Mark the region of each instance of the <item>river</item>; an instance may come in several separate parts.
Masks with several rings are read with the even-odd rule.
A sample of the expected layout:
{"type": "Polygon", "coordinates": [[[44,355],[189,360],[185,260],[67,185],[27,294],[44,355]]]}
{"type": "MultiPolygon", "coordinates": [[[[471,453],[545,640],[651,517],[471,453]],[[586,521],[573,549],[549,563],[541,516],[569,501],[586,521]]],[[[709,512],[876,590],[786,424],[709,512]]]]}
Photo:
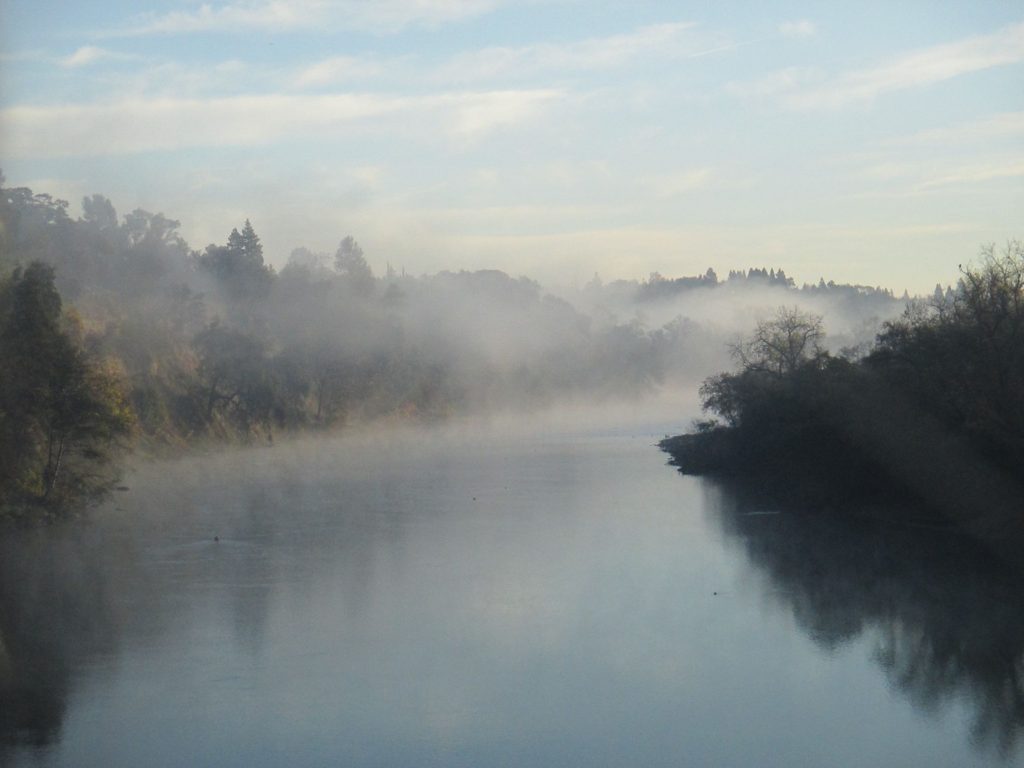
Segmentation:
{"type": "Polygon", "coordinates": [[[676,473],[653,444],[663,435],[643,428],[585,432],[537,428],[516,433],[445,430],[395,431],[371,437],[313,440],[140,465],[111,499],[81,519],[30,530],[7,530],[0,544],[0,762],[16,766],[780,766],[925,766],[1020,765],[1024,759],[1024,617],[1019,580],[958,535],[764,508],[737,491],[676,473]]]}

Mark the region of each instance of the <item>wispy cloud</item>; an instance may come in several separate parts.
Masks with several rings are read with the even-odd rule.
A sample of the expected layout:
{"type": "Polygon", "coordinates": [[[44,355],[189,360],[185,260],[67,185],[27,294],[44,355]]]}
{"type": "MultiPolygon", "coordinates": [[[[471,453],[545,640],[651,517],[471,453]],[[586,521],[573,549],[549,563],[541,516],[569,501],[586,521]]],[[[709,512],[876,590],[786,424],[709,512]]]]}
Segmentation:
{"type": "Polygon", "coordinates": [[[49,55],[42,49],[8,52],[0,51],[0,63],[15,62],[20,62],[45,61],[50,59],[49,55]]]}
{"type": "Polygon", "coordinates": [[[711,168],[705,167],[677,172],[657,175],[646,180],[645,185],[655,197],[665,199],[687,194],[707,187],[713,178],[713,172],[711,168]]]}
{"type": "Polygon", "coordinates": [[[776,97],[789,107],[801,109],[839,108],[858,103],[870,102],[886,94],[932,85],[963,75],[996,67],[1024,62],[1024,24],[1014,24],[987,35],[981,35],[913,51],[874,67],[856,70],[826,78],[820,72],[804,69],[786,69],[749,83],[732,83],[729,88],[734,92],[758,96],[776,97]]]}
{"type": "Polygon", "coordinates": [[[675,22],[646,26],[624,34],[556,43],[541,43],[518,47],[491,47],[456,55],[433,73],[435,78],[445,82],[489,79],[510,76],[523,77],[549,72],[595,71],[615,69],[643,59],[693,57],[726,50],[736,47],[731,41],[705,34],[695,34],[695,23],[675,22]]]}
{"type": "Polygon", "coordinates": [[[363,80],[383,74],[387,68],[381,62],[347,56],[335,56],[311,65],[302,70],[295,79],[295,84],[299,87],[315,87],[356,80],[363,80]]]}
{"type": "Polygon", "coordinates": [[[511,0],[339,0],[336,4],[340,17],[348,19],[351,27],[379,31],[396,31],[405,27],[416,25],[432,26],[460,21],[492,12],[502,6],[511,4],[511,0]]]}
{"type": "Polygon", "coordinates": [[[490,12],[509,0],[237,0],[218,4],[204,4],[193,10],[139,16],[122,28],[110,30],[108,34],[129,36],[207,32],[244,32],[254,30],[286,31],[329,27],[391,32],[413,25],[434,25],[456,21],[490,12]]]}
{"type": "Polygon", "coordinates": [[[547,42],[515,47],[489,47],[456,53],[440,61],[430,61],[410,56],[391,58],[336,56],[308,65],[293,78],[296,87],[316,87],[370,78],[383,77],[430,86],[515,80],[520,82],[543,75],[613,71],[644,62],[700,57],[734,49],[740,45],[719,34],[698,32],[694,23],[673,22],[641,27],[621,34],[557,42],[547,42]]]}
{"type": "Polygon", "coordinates": [[[925,180],[916,187],[917,191],[928,191],[954,185],[975,184],[1010,178],[1024,177],[1024,158],[1015,160],[963,166],[925,180]]]}
{"type": "Polygon", "coordinates": [[[86,46],[78,48],[75,52],[59,60],[64,68],[78,68],[88,66],[102,60],[117,60],[124,61],[137,60],[137,56],[113,51],[95,46],[86,46]]]}
{"type": "Polygon", "coordinates": [[[791,95],[799,89],[822,82],[825,78],[824,73],[817,69],[805,67],[789,67],[784,69],[770,72],[756,79],[743,82],[730,82],[725,85],[727,91],[739,96],[758,98],[770,98],[791,95]]]}
{"type": "Polygon", "coordinates": [[[156,34],[172,34],[206,32],[246,32],[254,29],[285,30],[314,26],[321,21],[330,4],[324,0],[294,0],[290,2],[279,0],[242,0],[217,5],[203,4],[194,10],[174,11],[164,14],[146,14],[135,17],[124,27],[110,31],[111,35],[134,36],[156,34]]]}
{"type": "Polygon", "coordinates": [[[463,96],[442,96],[436,103],[450,113],[449,126],[454,133],[463,137],[475,139],[503,126],[517,124],[535,117],[542,106],[561,95],[556,91],[546,90],[544,91],[501,91],[463,96]]]}
{"type": "Polygon", "coordinates": [[[861,197],[906,197],[953,185],[981,183],[1019,176],[1024,162],[1021,157],[1024,135],[1024,112],[1007,112],[883,139],[868,149],[835,158],[837,164],[850,170],[853,179],[883,186],[857,195],[861,197]]]}
{"type": "Polygon", "coordinates": [[[778,32],[785,37],[792,38],[805,38],[815,36],[817,32],[816,25],[809,20],[803,19],[804,20],[787,21],[778,25],[778,32]]]}
{"type": "Polygon", "coordinates": [[[1024,139],[1024,111],[997,114],[955,125],[931,129],[889,139],[886,144],[900,146],[948,147],[953,144],[984,142],[1007,138],[1024,139]]]}
{"type": "Polygon", "coordinates": [[[407,129],[411,124],[424,131],[435,130],[451,135],[473,138],[528,119],[560,95],[554,90],[528,90],[454,93],[415,97],[362,94],[303,95],[269,95],[203,99],[141,99],[92,105],[18,106],[0,110],[0,134],[4,135],[5,151],[11,157],[51,157],[137,153],[199,147],[249,146],[266,144],[289,137],[329,132],[373,120],[398,118],[390,127],[407,129]]]}
{"type": "Polygon", "coordinates": [[[263,91],[277,92],[282,85],[279,73],[272,69],[235,59],[202,63],[161,59],[143,60],[139,57],[140,63],[136,66],[105,70],[93,79],[110,98],[125,102],[163,98],[205,98],[263,91]]]}

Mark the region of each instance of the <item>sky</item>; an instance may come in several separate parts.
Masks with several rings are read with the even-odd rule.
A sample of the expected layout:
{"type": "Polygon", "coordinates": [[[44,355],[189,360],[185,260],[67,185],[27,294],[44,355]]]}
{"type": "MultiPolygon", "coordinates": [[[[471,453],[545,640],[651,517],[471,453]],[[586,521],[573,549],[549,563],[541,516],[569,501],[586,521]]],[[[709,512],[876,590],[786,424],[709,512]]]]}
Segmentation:
{"type": "Polygon", "coordinates": [[[272,263],[280,267],[297,245],[332,253],[345,235],[356,236],[376,272],[390,265],[416,275],[446,269],[499,269],[554,285],[582,285],[598,273],[602,279],[644,279],[654,271],[670,277],[756,266],[781,267],[799,282],[827,279],[923,292],[956,280],[958,265],[976,260],[981,246],[1024,236],[1024,5],[1013,2],[664,2],[656,0],[261,0],[128,2],[124,0],[0,0],[0,164],[8,186],[25,186],[66,199],[77,216],[82,196],[101,192],[124,214],[138,208],[175,218],[193,249],[225,241],[230,230],[250,218],[272,263]]]}

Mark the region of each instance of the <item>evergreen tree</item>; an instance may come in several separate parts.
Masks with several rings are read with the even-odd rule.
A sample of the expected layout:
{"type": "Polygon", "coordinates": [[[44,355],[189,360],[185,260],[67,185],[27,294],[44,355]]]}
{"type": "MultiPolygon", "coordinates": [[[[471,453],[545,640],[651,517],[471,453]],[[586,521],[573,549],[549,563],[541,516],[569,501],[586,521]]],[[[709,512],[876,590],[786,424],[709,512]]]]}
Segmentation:
{"type": "Polygon", "coordinates": [[[350,234],[341,241],[335,255],[335,269],[346,277],[350,285],[357,293],[365,295],[373,291],[374,283],[374,276],[364,256],[363,250],[355,239],[350,234]]]}
{"type": "Polygon", "coordinates": [[[241,233],[234,227],[229,235],[227,246],[210,244],[199,258],[199,266],[217,279],[225,295],[233,300],[247,300],[266,297],[270,291],[273,273],[264,263],[262,244],[247,218],[241,233]]]}

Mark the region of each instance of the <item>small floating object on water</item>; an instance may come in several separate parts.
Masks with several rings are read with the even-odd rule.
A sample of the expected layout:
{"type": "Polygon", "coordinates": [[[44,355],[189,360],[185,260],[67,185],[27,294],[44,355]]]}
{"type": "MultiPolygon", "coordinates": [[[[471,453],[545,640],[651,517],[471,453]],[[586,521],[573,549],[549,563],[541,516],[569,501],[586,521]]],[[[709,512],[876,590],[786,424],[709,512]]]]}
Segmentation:
{"type": "Polygon", "coordinates": [[[749,512],[741,513],[745,516],[768,516],[781,514],[779,510],[755,510],[749,512]]]}
{"type": "Polygon", "coordinates": [[[117,491],[122,492],[130,490],[131,489],[127,486],[118,486],[114,489],[117,491]]]}
{"type": "Polygon", "coordinates": [[[214,542],[219,542],[219,536],[215,535],[214,538],[214,542]]]}

